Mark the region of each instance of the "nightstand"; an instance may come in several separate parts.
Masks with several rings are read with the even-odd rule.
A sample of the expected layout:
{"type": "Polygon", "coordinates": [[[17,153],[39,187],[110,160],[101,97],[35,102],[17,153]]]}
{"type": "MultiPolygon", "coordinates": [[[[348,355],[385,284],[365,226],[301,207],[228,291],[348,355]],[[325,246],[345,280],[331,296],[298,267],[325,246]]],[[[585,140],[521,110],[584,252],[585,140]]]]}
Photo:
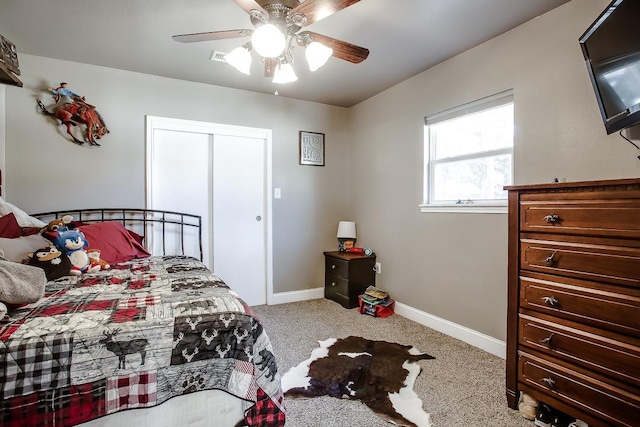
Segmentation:
{"type": "Polygon", "coordinates": [[[376,258],[375,254],[370,256],[345,252],[334,251],[336,252],[324,252],[325,258],[325,289],[324,294],[326,298],[337,302],[346,308],[354,308],[359,306],[358,296],[364,293],[368,286],[375,286],[375,268],[376,258]]]}

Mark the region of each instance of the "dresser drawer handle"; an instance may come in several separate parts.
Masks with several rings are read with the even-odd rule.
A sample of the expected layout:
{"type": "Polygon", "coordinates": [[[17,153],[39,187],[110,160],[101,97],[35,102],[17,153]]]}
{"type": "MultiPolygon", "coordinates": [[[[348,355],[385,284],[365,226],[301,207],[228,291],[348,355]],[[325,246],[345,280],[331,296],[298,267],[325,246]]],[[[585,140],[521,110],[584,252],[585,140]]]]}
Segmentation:
{"type": "Polygon", "coordinates": [[[542,378],[541,381],[542,382],[550,388],[554,388],[556,383],[556,381],[550,378],[546,377],[544,378],[542,378]]]}
{"type": "Polygon", "coordinates": [[[551,335],[541,340],[540,339],[540,343],[551,345],[551,339],[553,338],[554,334],[553,332],[551,335]]]}
{"type": "Polygon", "coordinates": [[[559,301],[559,300],[552,296],[546,296],[542,298],[544,302],[550,306],[554,307],[554,306],[558,305],[559,301]]]}
{"type": "Polygon", "coordinates": [[[555,263],[555,259],[554,258],[557,252],[558,251],[554,251],[549,257],[545,258],[544,262],[549,266],[553,265],[555,263]]]}
{"type": "Polygon", "coordinates": [[[337,286],[336,285],[336,282],[332,282],[331,285],[333,287],[337,286]]]}
{"type": "Polygon", "coordinates": [[[560,219],[559,215],[555,214],[551,214],[544,217],[543,216],[543,220],[550,224],[554,224],[560,222],[560,219]]]}
{"type": "Polygon", "coordinates": [[[336,265],[331,265],[331,269],[335,269],[336,267],[336,265]]]}

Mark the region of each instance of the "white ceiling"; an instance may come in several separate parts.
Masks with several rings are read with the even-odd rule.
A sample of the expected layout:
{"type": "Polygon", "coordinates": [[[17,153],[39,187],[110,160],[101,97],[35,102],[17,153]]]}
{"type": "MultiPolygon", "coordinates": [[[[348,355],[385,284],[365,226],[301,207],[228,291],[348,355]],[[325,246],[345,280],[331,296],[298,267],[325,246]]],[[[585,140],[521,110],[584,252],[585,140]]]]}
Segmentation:
{"type": "Polygon", "coordinates": [[[299,78],[297,82],[285,85],[276,85],[266,78],[255,54],[250,76],[243,75],[227,64],[209,60],[213,50],[227,52],[245,42],[244,38],[185,44],[173,41],[171,35],[233,29],[253,28],[248,15],[232,0],[0,0],[0,33],[15,44],[19,54],[23,53],[115,68],[264,93],[278,92],[282,96],[339,106],[349,107],[373,96],[455,55],[484,42],[569,1],[565,0],[363,0],[305,28],[332,37],[370,49],[370,56],[359,65],[333,58],[323,67],[314,73],[308,71],[302,48],[296,48],[294,67],[299,78]]]}

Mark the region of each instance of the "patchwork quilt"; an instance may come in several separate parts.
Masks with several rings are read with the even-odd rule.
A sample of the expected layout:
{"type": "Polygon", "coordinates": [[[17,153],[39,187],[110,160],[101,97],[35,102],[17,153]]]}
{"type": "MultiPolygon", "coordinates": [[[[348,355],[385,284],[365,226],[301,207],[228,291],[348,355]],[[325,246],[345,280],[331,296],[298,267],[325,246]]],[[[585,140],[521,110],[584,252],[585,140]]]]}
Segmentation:
{"type": "Polygon", "coordinates": [[[245,422],[251,426],[283,426],[286,420],[279,374],[269,339],[260,322],[242,300],[220,279],[209,271],[201,262],[189,257],[174,256],[139,259],[114,265],[111,270],[79,276],[67,276],[47,283],[44,299],[10,312],[12,321],[0,324],[0,425],[5,427],[40,426],[70,426],[122,410],[158,405],[172,397],[209,389],[223,390],[245,401],[245,422]]]}

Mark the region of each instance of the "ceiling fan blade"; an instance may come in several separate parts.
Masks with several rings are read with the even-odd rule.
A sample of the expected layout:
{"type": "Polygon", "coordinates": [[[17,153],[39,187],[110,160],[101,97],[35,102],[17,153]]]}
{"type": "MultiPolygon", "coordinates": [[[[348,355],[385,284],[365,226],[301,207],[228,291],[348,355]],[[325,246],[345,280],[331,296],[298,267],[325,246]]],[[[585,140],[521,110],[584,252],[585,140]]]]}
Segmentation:
{"type": "Polygon", "coordinates": [[[354,63],[360,63],[366,59],[369,54],[369,50],[337,39],[309,31],[305,31],[298,34],[297,41],[300,46],[305,46],[305,41],[309,40],[318,42],[333,49],[333,56],[339,59],[345,60],[354,63]]]}
{"type": "Polygon", "coordinates": [[[288,15],[297,26],[304,27],[327,17],[351,5],[360,1],[361,0],[307,0],[305,1],[289,11],[288,15]]]}
{"type": "Polygon", "coordinates": [[[265,57],[264,60],[264,73],[265,77],[273,78],[271,77],[273,77],[275,73],[275,69],[278,63],[278,60],[274,58],[265,57]]]}
{"type": "Polygon", "coordinates": [[[200,42],[216,40],[233,38],[244,37],[250,36],[253,32],[253,30],[244,29],[240,30],[226,30],[222,31],[206,32],[190,34],[176,35],[172,36],[173,40],[184,43],[200,42]]]}
{"type": "Polygon", "coordinates": [[[259,4],[254,0],[234,0],[236,4],[237,4],[244,10],[251,15],[251,10],[255,10],[261,13],[266,20],[269,15],[267,11],[259,4]]]}

